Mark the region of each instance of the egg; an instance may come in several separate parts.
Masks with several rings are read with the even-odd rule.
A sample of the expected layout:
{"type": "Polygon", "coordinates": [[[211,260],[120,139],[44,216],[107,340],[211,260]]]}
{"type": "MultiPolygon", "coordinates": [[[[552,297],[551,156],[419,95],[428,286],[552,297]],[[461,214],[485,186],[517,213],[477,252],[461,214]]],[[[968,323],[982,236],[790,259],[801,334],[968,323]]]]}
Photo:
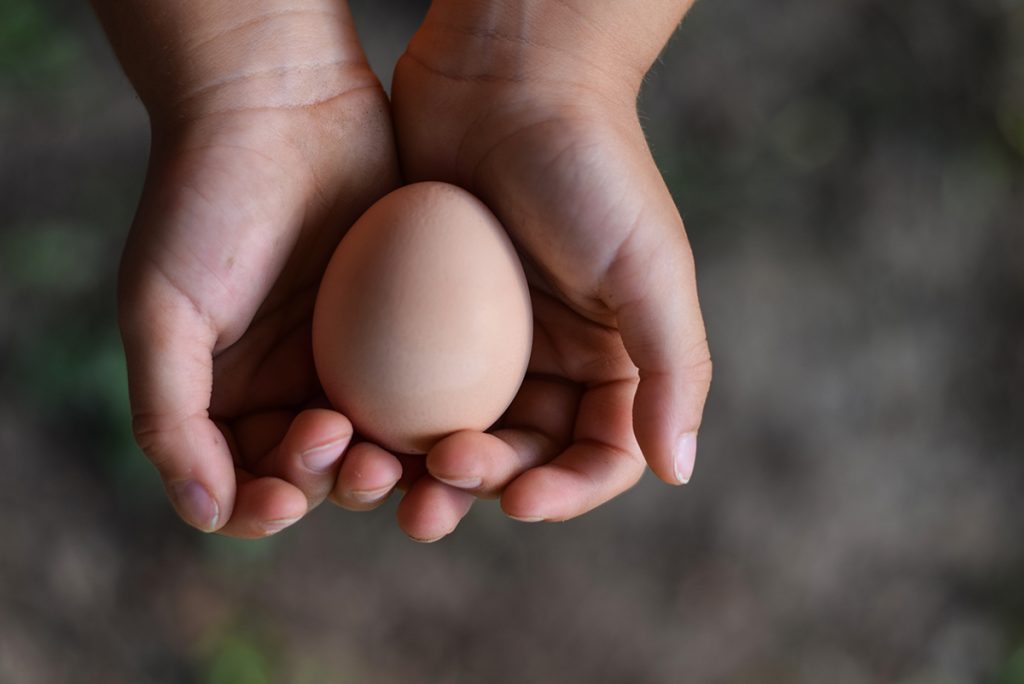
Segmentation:
{"type": "Polygon", "coordinates": [[[329,263],[318,293],[313,316],[313,355],[318,376],[331,405],[351,420],[358,434],[390,450],[403,453],[424,453],[443,437],[459,430],[487,430],[505,411],[518,391],[526,372],[532,344],[533,323],[529,289],[517,252],[500,222],[480,200],[458,186],[430,181],[402,187],[381,199],[362,215],[341,241],[329,263]]]}

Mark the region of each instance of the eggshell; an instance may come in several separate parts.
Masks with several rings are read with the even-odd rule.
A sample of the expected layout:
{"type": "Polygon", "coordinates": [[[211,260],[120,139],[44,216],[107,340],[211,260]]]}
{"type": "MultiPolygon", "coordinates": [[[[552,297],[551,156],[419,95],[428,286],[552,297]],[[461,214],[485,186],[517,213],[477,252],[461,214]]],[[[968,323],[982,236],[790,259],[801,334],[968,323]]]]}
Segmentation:
{"type": "Polygon", "coordinates": [[[332,405],[351,420],[358,433],[386,448],[402,453],[423,453],[444,436],[459,430],[486,430],[509,406],[525,375],[532,344],[532,314],[529,291],[521,263],[505,230],[486,206],[467,191],[447,183],[416,183],[396,190],[373,205],[346,234],[329,263],[318,294],[313,321],[313,352],[318,375],[332,405]]]}

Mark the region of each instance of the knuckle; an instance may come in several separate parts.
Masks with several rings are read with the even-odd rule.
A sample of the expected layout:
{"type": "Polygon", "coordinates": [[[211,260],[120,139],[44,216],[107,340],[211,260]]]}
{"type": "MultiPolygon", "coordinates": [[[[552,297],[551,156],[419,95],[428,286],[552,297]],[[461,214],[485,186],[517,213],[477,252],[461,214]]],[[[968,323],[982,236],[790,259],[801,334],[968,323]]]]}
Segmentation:
{"type": "Polygon", "coordinates": [[[132,417],[132,431],[136,442],[146,456],[160,472],[164,472],[166,468],[173,460],[173,454],[167,438],[168,433],[174,427],[165,417],[144,413],[135,413],[132,417]]]}
{"type": "Polygon", "coordinates": [[[709,386],[713,377],[713,371],[714,365],[709,355],[708,357],[699,362],[691,367],[691,371],[696,378],[705,386],[709,386]]]}
{"type": "Polygon", "coordinates": [[[684,361],[683,368],[688,379],[692,381],[699,381],[706,385],[710,385],[713,373],[713,363],[707,338],[703,336],[699,341],[690,346],[685,352],[683,357],[684,361]]]}

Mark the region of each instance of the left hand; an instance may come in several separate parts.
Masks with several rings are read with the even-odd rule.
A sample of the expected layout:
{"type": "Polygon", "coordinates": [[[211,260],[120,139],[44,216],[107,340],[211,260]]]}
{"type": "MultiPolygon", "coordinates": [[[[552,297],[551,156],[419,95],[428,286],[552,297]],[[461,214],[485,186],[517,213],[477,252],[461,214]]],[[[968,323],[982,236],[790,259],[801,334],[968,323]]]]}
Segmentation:
{"type": "Polygon", "coordinates": [[[693,259],[678,212],[649,151],[635,110],[639,74],[611,63],[595,69],[596,55],[575,62],[569,50],[543,51],[492,31],[446,32],[428,19],[395,70],[393,107],[399,151],[408,181],[439,180],[462,185],[486,202],[502,222],[523,256],[534,305],[535,339],[527,377],[511,407],[491,433],[461,432],[442,440],[427,454],[427,472],[414,479],[399,508],[399,524],[414,539],[435,540],[453,531],[476,497],[499,497],[507,515],[523,521],[562,521],[590,510],[635,485],[647,465],[663,480],[676,485],[688,481],[693,468],[697,432],[711,377],[711,363],[696,290],[693,259]]]}
{"type": "Polygon", "coordinates": [[[262,537],[289,526],[338,488],[355,495],[364,489],[383,497],[401,475],[401,465],[391,456],[348,445],[353,431],[347,417],[327,408],[312,363],[310,332],[313,303],[324,268],[345,230],[368,206],[397,185],[399,178],[387,99],[358,45],[345,4],[329,0],[298,13],[288,0],[239,5],[226,0],[96,1],[125,69],[150,111],[153,140],[147,181],[121,263],[119,305],[136,439],[161,475],[172,503],[183,519],[201,530],[239,537],[262,537]],[[344,452],[346,462],[361,467],[338,470],[344,452]]]}

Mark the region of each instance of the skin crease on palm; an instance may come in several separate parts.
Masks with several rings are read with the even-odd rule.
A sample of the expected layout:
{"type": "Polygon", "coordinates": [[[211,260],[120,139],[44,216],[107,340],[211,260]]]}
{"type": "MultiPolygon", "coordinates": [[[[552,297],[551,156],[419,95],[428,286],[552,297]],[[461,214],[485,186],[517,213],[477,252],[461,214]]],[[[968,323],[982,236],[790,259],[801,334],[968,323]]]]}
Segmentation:
{"type": "Polygon", "coordinates": [[[340,2],[269,0],[247,4],[242,17],[235,3],[196,0],[156,2],[93,1],[121,61],[151,114],[153,141],[147,183],[123,258],[119,293],[136,434],[183,518],[201,529],[242,537],[266,536],[288,526],[328,496],[345,508],[364,511],[379,505],[396,485],[406,490],[398,510],[399,526],[415,540],[435,540],[453,531],[476,497],[499,498],[506,514],[521,520],[563,520],[582,514],[634,485],[648,464],[663,481],[688,481],[711,368],[697,297],[692,258],[677,210],[649,153],[634,104],[644,74],[691,4],[650,0],[603,4],[566,0],[501,1],[437,0],[395,70],[392,110],[365,61],[347,10],[340,2]],[[366,441],[349,445],[353,427],[324,402],[312,365],[309,335],[313,299],[324,268],[344,230],[371,204],[399,184],[398,159],[407,182],[441,179],[468,188],[494,209],[520,251],[532,290],[536,333],[528,376],[510,409],[491,433],[456,433],[421,457],[397,457],[366,441]],[[172,46],[154,54],[153,43],[172,46]]]}

